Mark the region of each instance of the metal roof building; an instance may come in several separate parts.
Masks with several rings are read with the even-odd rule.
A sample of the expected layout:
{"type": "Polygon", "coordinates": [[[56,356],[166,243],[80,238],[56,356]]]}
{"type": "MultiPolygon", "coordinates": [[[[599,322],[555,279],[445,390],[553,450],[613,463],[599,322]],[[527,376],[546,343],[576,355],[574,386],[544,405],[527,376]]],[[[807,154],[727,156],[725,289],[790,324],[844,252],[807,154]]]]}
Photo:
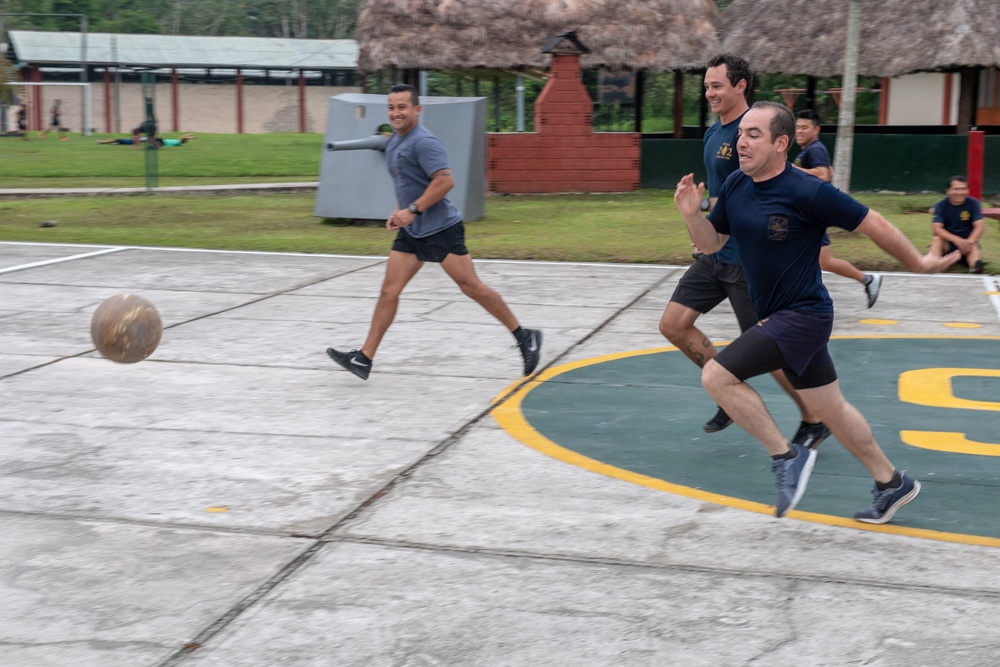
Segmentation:
{"type": "MultiPolygon", "coordinates": [[[[111,107],[118,104],[117,92],[123,84],[138,83],[140,71],[150,72],[161,82],[169,82],[169,127],[180,130],[181,89],[192,83],[212,83],[221,109],[228,106],[227,98],[235,103],[232,116],[235,132],[244,133],[248,116],[262,113],[258,108],[246,109],[244,95],[260,98],[262,85],[297,85],[296,115],[298,131],[304,132],[311,124],[307,117],[308,98],[315,98],[322,91],[314,86],[335,87],[353,87],[357,84],[358,43],[354,40],[324,40],[273,38],[59,32],[10,30],[7,56],[20,70],[23,81],[35,84],[46,84],[71,81],[92,82],[103,97],[103,105],[96,110],[106,132],[121,124],[122,113],[111,107]],[[258,84],[248,88],[245,83],[258,84]]],[[[41,129],[44,121],[42,91],[36,86],[31,91],[31,127],[41,129]]],[[[81,128],[89,128],[89,93],[85,93],[81,108],[81,128]]],[[[187,86],[189,103],[193,89],[187,86]]],[[[316,99],[311,106],[318,108],[316,99]]]]}
{"type": "Polygon", "coordinates": [[[89,66],[135,67],[163,69],[182,68],[207,68],[274,70],[355,70],[358,62],[358,43],[353,40],[316,40],[271,38],[92,33],[86,33],[85,45],[80,32],[9,31],[13,62],[41,66],[79,66],[83,61],[89,66]]]}

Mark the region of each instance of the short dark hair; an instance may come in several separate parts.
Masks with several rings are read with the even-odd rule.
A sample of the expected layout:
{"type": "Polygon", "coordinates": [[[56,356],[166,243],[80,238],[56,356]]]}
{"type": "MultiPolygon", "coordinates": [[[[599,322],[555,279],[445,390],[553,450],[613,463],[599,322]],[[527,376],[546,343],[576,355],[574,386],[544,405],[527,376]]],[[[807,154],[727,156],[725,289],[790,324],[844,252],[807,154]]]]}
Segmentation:
{"type": "Polygon", "coordinates": [[[392,85],[389,91],[390,94],[397,93],[409,92],[411,96],[411,101],[414,106],[419,105],[419,99],[417,89],[412,85],[404,83],[400,83],[392,85]]]}
{"type": "Polygon", "coordinates": [[[967,178],[962,175],[955,175],[948,178],[947,189],[951,189],[953,182],[958,181],[963,183],[968,184],[967,178]]]}
{"type": "Polygon", "coordinates": [[[707,63],[707,67],[710,68],[725,64],[727,67],[727,76],[731,85],[735,87],[741,79],[746,81],[745,97],[748,101],[752,93],[754,78],[754,74],[746,60],[730,53],[722,53],[711,58],[707,63]]]}
{"type": "Polygon", "coordinates": [[[796,114],[796,119],[801,119],[810,120],[818,126],[822,124],[819,115],[815,110],[811,109],[803,109],[796,114]]]}
{"type": "Polygon", "coordinates": [[[750,108],[755,109],[759,108],[772,110],[773,112],[769,126],[769,130],[771,135],[771,142],[774,143],[778,137],[783,135],[789,137],[789,146],[794,139],[795,129],[795,120],[790,110],[783,104],[770,101],[758,101],[750,108]]]}

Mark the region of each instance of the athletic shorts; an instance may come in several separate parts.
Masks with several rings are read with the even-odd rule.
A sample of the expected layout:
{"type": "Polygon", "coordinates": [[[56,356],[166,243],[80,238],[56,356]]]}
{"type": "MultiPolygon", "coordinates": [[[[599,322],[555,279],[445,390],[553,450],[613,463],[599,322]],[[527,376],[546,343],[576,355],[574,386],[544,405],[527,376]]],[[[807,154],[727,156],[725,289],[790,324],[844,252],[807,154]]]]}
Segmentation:
{"type": "Polygon", "coordinates": [[[776,313],[760,322],[718,353],[715,358],[717,362],[741,381],[780,369],[784,371],[791,385],[797,389],[807,389],[829,385],[837,379],[836,371],[828,350],[828,344],[833,322],[833,314],[826,315],[785,310],[776,313]]]}
{"type": "Polygon", "coordinates": [[[441,231],[422,238],[415,238],[403,229],[399,230],[391,250],[393,250],[416,255],[419,261],[441,263],[449,254],[462,255],[469,255],[465,242],[464,223],[460,222],[441,231]]]}
{"type": "Polygon", "coordinates": [[[750,299],[747,283],[741,266],[719,262],[713,255],[697,254],[694,262],[680,279],[669,301],[673,301],[703,314],[709,312],[724,300],[728,298],[737,318],[741,331],[746,331],[757,323],[758,317],[750,299]]]}

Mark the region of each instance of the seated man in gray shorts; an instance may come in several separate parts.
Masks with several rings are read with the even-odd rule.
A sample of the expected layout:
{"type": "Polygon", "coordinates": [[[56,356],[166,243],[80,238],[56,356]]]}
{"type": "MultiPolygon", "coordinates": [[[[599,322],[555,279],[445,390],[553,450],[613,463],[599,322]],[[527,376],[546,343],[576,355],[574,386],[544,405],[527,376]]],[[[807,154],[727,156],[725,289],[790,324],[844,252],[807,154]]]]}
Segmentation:
{"type": "Polygon", "coordinates": [[[328,347],[327,353],[337,364],[364,380],[368,379],[378,346],[395,317],[399,297],[404,288],[426,262],[439,263],[465,294],[476,301],[511,331],[522,356],[524,376],[533,373],[540,360],[542,337],[541,330],[523,328],[500,295],[478,278],[465,241],[462,216],[445,195],[455,186],[448,160],[441,141],[419,123],[420,106],[416,89],[406,83],[392,86],[388,99],[388,116],[394,131],[385,148],[386,162],[393,180],[398,207],[387,220],[386,228],[397,233],[389,258],[385,276],[365,343],[361,348],[347,352],[328,347]]]}

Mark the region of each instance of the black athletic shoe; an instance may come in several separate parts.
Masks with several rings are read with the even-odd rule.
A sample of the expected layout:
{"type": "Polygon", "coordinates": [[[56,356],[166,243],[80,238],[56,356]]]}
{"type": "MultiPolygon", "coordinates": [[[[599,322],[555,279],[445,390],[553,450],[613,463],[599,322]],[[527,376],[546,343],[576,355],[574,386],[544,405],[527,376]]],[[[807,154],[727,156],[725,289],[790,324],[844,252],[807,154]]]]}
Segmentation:
{"type": "Polygon", "coordinates": [[[349,352],[341,352],[333,348],[327,348],[326,352],[330,357],[334,361],[345,369],[364,380],[368,379],[371,369],[371,362],[364,359],[358,350],[353,350],[349,352]]]}
{"type": "Polygon", "coordinates": [[[534,329],[523,329],[524,335],[517,345],[522,356],[523,362],[523,374],[527,376],[532,374],[536,368],[540,360],[542,341],[542,331],[534,329]]]}
{"type": "Polygon", "coordinates": [[[808,449],[816,449],[820,443],[821,443],[831,435],[831,431],[821,422],[815,424],[811,424],[802,420],[798,429],[794,437],[791,442],[802,446],[808,449]]]}
{"type": "Polygon", "coordinates": [[[733,422],[732,418],[727,414],[723,408],[720,405],[716,414],[707,422],[705,424],[703,428],[706,433],[714,433],[722,430],[730,426],[733,422]]]}

